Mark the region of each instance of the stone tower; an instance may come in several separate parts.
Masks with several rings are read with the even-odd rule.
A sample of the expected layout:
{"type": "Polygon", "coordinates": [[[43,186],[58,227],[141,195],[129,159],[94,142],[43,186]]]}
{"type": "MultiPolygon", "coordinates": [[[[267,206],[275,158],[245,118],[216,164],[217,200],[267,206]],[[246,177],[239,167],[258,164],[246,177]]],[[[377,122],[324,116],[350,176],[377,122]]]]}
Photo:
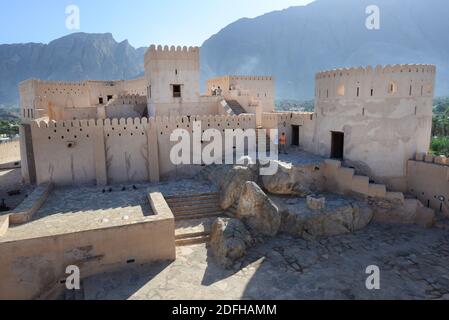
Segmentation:
{"type": "Polygon", "coordinates": [[[428,152],[431,134],[433,98],[436,68],[432,65],[394,65],[394,66],[341,69],[317,73],[316,78],[315,106],[316,120],[314,139],[315,151],[320,155],[343,159],[356,169],[397,190],[405,190],[406,162],[417,152],[428,152]]]}

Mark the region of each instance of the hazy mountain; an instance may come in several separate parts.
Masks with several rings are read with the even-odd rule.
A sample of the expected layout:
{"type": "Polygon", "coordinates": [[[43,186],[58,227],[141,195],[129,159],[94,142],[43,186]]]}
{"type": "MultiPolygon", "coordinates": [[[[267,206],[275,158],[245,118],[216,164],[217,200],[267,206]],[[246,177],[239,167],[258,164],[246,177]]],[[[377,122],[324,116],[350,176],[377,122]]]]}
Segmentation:
{"type": "Polygon", "coordinates": [[[46,44],[32,43],[22,44],[0,45],[0,104],[12,104],[18,102],[18,82],[32,77],[50,80],[59,80],[74,81],[90,79],[99,80],[128,79],[143,74],[143,58],[146,48],[134,49],[126,40],[120,43],[116,42],[111,34],[97,34],[75,33],[46,44]]]}
{"type": "Polygon", "coordinates": [[[314,76],[316,72],[333,68],[366,65],[406,63],[429,63],[436,64],[438,69],[436,95],[449,95],[449,4],[446,0],[318,0],[306,6],[294,7],[281,11],[274,12],[252,19],[241,19],[223,29],[204,43],[202,47],[202,71],[203,79],[216,75],[229,74],[270,74],[276,76],[277,94],[278,98],[308,99],[313,97],[314,89],[314,76]],[[380,9],[380,30],[369,31],[365,26],[365,21],[368,16],[365,12],[367,5],[377,4],[380,9]]]}
{"type": "MultiPolygon", "coordinates": [[[[268,74],[276,76],[277,98],[306,100],[313,97],[315,72],[333,68],[366,65],[405,63],[430,63],[438,65],[436,95],[449,95],[449,5],[447,0],[318,0],[307,6],[300,6],[269,13],[253,19],[241,19],[231,24],[209,39],[202,45],[201,58],[202,81],[212,76],[230,74],[268,74]],[[370,31],[365,27],[366,7],[374,3],[380,7],[380,30],[370,31]]],[[[30,43],[26,44],[0,45],[0,104],[17,103],[18,99],[17,85],[20,81],[32,77],[52,80],[117,79],[129,79],[143,74],[143,59],[145,48],[134,49],[126,40],[118,44],[110,34],[94,34],[76,33],[45,44],[30,43]]]]}

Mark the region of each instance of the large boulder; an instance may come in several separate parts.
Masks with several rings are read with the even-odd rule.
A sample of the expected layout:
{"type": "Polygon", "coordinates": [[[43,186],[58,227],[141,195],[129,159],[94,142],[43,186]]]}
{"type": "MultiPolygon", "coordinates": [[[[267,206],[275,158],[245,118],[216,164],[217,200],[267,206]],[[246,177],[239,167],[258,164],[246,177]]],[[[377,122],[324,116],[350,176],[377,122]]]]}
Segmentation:
{"type": "Polygon", "coordinates": [[[326,198],[326,206],[319,209],[311,209],[308,205],[306,200],[302,198],[293,198],[277,197],[272,199],[280,206],[282,221],[280,231],[296,236],[307,238],[311,238],[319,236],[332,236],[350,233],[363,228],[371,222],[373,215],[373,211],[365,202],[337,195],[328,195],[326,198]]]}
{"type": "Polygon", "coordinates": [[[237,208],[237,217],[245,222],[252,230],[261,235],[272,236],[276,235],[279,229],[281,222],[281,216],[278,208],[274,202],[270,199],[256,183],[248,181],[244,185],[237,208]]]}
{"type": "Polygon", "coordinates": [[[248,181],[257,181],[258,175],[257,170],[251,167],[240,166],[236,166],[229,170],[226,174],[220,184],[220,205],[223,210],[229,209],[232,205],[238,201],[244,185],[248,181]]]}
{"type": "Polygon", "coordinates": [[[210,245],[212,252],[219,264],[226,268],[231,268],[235,261],[245,256],[248,247],[252,246],[252,238],[245,226],[240,220],[228,218],[217,218],[214,223],[211,230],[211,236],[210,245]]]}
{"type": "Polygon", "coordinates": [[[280,162],[279,161],[277,173],[273,175],[262,176],[262,181],[264,189],[273,194],[284,195],[295,195],[304,197],[314,192],[321,191],[323,190],[324,182],[319,166],[314,164],[296,165],[294,166],[280,162]]]}

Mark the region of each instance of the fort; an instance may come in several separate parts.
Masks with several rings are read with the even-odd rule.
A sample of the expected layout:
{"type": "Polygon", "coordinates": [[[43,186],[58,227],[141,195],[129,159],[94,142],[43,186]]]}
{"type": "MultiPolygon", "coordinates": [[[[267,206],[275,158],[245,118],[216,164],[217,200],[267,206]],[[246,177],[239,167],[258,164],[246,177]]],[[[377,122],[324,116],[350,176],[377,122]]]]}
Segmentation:
{"type": "MultiPolygon", "coordinates": [[[[0,216],[0,298],[37,299],[59,298],[69,294],[62,285],[66,266],[80,266],[83,282],[96,283],[105,274],[114,274],[136,264],[141,266],[168,261],[182,263],[188,261],[186,247],[205,243],[221,266],[232,268],[260,238],[273,237],[279,233],[303,239],[354,234],[376,222],[400,229],[405,224],[440,231],[449,215],[449,161],[446,157],[429,155],[436,68],[432,65],[399,65],[330,70],[316,74],[315,112],[276,112],[275,107],[275,79],[271,76],[229,75],[207,80],[205,94],[200,93],[200,48],[151,45],[144,57],[145,75],[139,79],[114,81],[54,82],[32,79],[22,82],[19,87],[21,108],[20,144],[0,146],[12,154],[20,152],[22,181],[30,190],[23,202],[0,216]],[[176,143],[170,136],[181,128],[193,145],[195,126],[199,121],[202,132],[211,128],[220,133],[221,147],[225,146],[225,130],[257,133],[255,149],[277,154],[277,139],[267,133],[272,129],[287,135],[288,154],[275,159],[278,170],[268,177],[260,174],[264,166],[260,162],[237,165],[207,165],[203,163],[173,163],[170,155],[176,143]],[[242,237],[227,244],[227,230],[242,237]]],[[[303,268],[278,252],[297,273],[303,268]]],[[[209,145],[202,139],[196,143],[200,155],[209,145]]],[[[2,155],[0,159],[6,163],[13,159],[2,155]]]]}

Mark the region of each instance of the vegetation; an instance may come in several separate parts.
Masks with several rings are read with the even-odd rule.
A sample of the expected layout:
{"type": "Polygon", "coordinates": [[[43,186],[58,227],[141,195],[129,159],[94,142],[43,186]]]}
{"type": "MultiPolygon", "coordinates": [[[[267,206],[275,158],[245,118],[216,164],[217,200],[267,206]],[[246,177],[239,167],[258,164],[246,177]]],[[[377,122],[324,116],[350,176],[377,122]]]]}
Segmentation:
{"type": "Polygon", "coordinates": [[[277,100],[276,103],[276,110],[279,111],[294,111],[309,112],[313,112],[314,108],[314,101],[312,100],[307,101],[289,100],[277,100]]]}
{"type": "Polygon", "coordinates": [[[18,119],[12,120],[10,120],[0,119],[0,135],[4,135],[9,136],[11,137],[16,135],[19,134],[19,126],[20,122],[18,119]]]}
{"type": "Polygon", "coordinates": [[[432,133],[431,152],[436,155],[444,155],[449,156],[449,98],[447,97],[445,98],[439,98],[435,99],[434,108],[433,124],[432,133]]]}

